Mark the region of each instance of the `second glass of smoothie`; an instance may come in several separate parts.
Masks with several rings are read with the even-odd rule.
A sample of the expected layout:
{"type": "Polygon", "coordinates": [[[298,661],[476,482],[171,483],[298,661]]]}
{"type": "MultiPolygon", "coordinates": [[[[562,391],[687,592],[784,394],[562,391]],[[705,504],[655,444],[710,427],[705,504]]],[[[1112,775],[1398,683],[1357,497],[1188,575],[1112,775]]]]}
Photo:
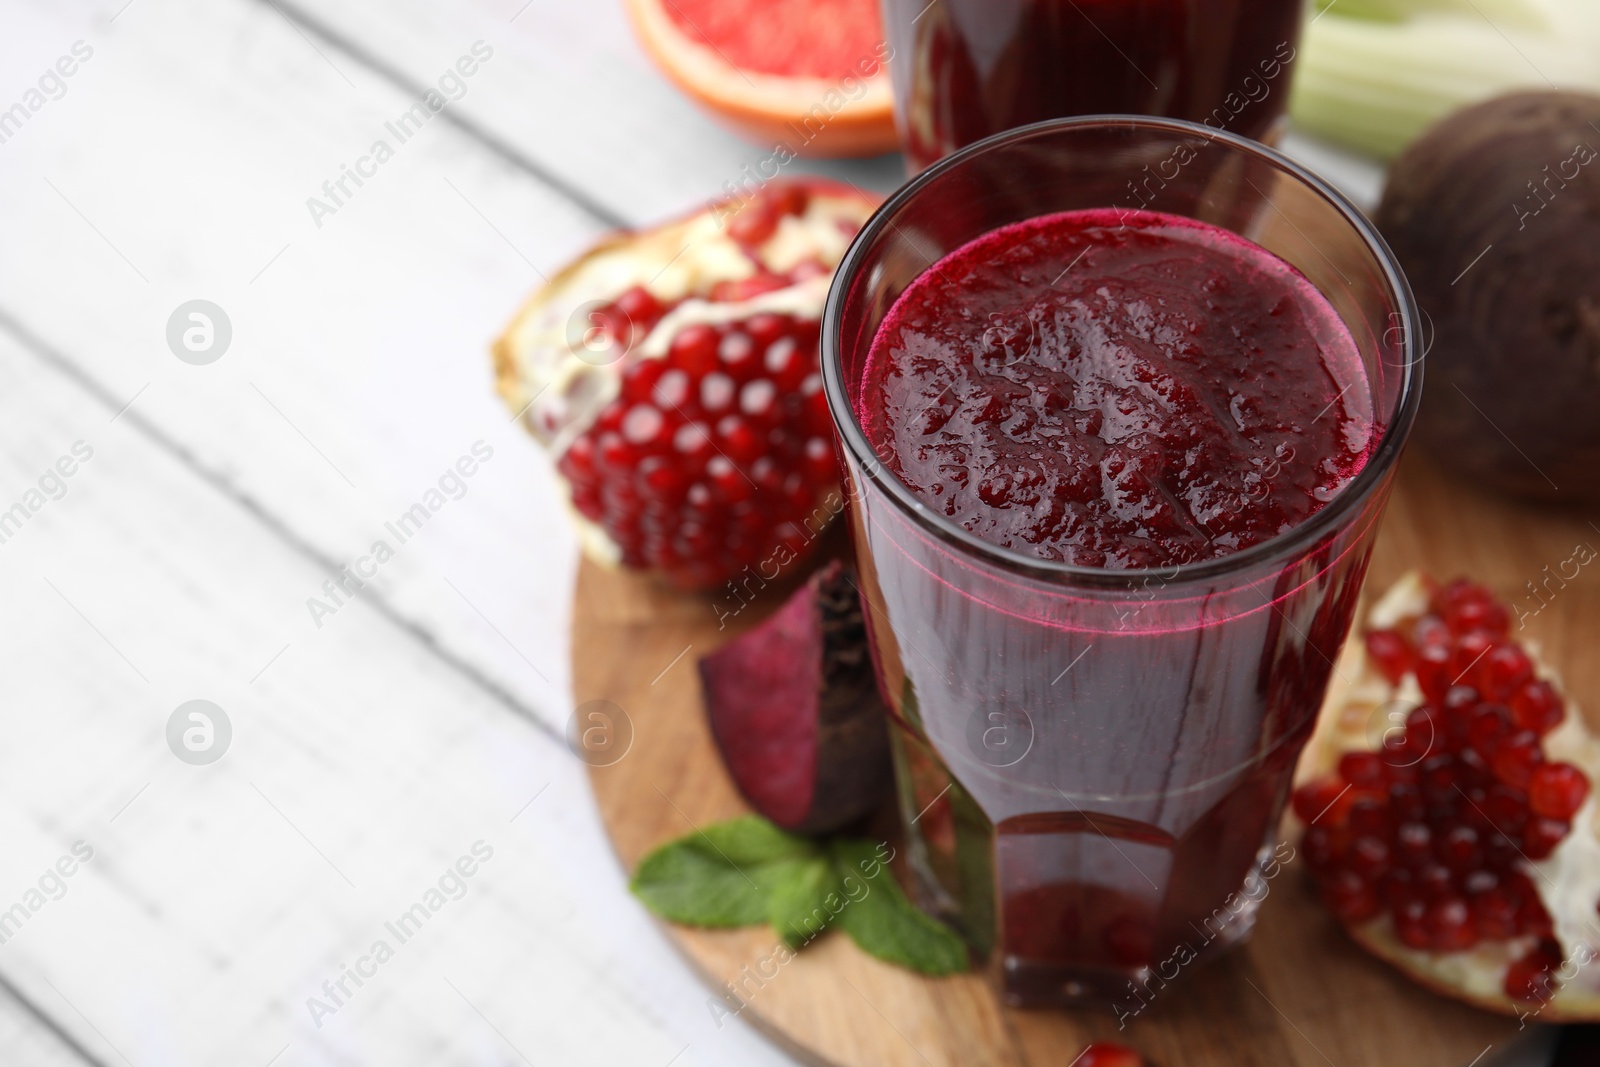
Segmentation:
{"type": "Polygon", "coordinates": [[[1272,879],[1294,853],[1274,835],[1290,779],[1347,632],[1396,459],[1412,420],[1421,378],[1411,345],[1412,299],[1385,246],[1356,210],[1326,186],[1263,146],[1187,122],[1101,117],[1040,124],[987,140],[937,165],[897,193],[865,227],[841,265],[824,319],[823,370],[845,457],[852,527],[874,652],[893,716],[897,779],[918,896],[963,929],[1015,1004],[1095,1003],[1133,1014],[1188,968],[1248,935],[1272,879]]]}
{"type": "Polygon", "coordinates": [[[901,140],[913,173],[958,149],[1003,130],[1054,118],[1109,113],[1135,113],[1180,118],[1270,142],[1280,133],[1306,0],[936,0],[882,0],[884,24],[895,55],[891,68],[901,140]]]}

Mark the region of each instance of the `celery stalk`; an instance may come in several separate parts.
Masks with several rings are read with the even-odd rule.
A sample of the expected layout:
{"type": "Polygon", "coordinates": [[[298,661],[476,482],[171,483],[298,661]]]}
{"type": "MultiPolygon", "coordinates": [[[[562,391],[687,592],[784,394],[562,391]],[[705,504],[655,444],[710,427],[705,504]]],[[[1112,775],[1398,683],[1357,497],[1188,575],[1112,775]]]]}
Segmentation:
{"type": "Polygon", "coordinates": [[[1301,129],[1381,158],[1393,157],[1430,124],[1457,108],[1515,89],[1553,87],[1600,90],[1600,5],[1594,0],[1336,0],[1324,2],[1305,28],[1290,103],[1291,117],[1301,129]]]}

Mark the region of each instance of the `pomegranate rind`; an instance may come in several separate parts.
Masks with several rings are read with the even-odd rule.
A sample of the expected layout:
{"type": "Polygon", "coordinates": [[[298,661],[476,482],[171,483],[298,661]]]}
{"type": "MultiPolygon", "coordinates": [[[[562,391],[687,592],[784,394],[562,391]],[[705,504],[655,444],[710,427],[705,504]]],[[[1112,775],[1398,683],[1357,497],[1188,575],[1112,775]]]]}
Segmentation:
{"type": "MultiPolygon", "coordinates": [[[[1549,1023],[1600,1022],[1600,957],[1582,967],[1543,1004],[1512,999],[1502,991],[1509,965],[1535,945],[1535,937],[1483,943],[1466,952],[1443,953],[1415,950],[1399,942],[1389,916],[1345,928],[1358,945],[1432,991],[1495,1013],[1549,1023]]],[[[1414,675],[1407,674],[1396,687],[1373,666],[1357,631],[1343,648],[1314,733],[1296,770],[1296,785],[1334,772],[1345,752],[1376,750],[1391,722],[1382,709],[1397,699],[1407,706],[1422,702],[1414,675]]],[[[1600,951],[1600,929],[1595,908],[1600,901],[1600,810],[1592,793],[1571,821],[1571,831],[1547,859],[1524,863],[1554,924],[1556,937],[1569,958],[1580,943],[1600,951]]],[[[1581,710],[1568,698],[1564,723],[1542,739],[1547,758],[1575,764],[1593,776],[1600,767],[1600,739],[1587,728],[1581,710]]],[[[1389,628],[1404,618],[1426,611],[1427,586],[1419,571],[1406,573],[1371,607],[1366,628],[1389,628]]],[[[1537,676],[1561,689],[1557,673],[1541,659],[1536,644],[1522,643],[1534,662],[1537,676]]],[[[1291,812],[1286,818],[1294,825],[1299,822],[1291,812]]]]}
{"type": "Polygon", "coordinates": [[[737,68],[704,44],[685,35],[666,10],[662,0],[625,0],[625,9],[641,45],[670,80],[736,134],[765,147],[786,146],[794,155],[818,158],[868,156],[894,151],[899,147],[893,117],[892,91],[883,60],[887,60],[887,46],[876,44],[860,58],[877,69],[868,77],[851,71],[865,89],[853,99],[843,93],[839,79],[803,76],[783,76],[737,68]]]}
{"type": "MultiPolygon", "coordinates": [[[[742,301],[713,302],[703,298],[717,282],[743,280],[757,273],[757,265],[726,229],[750,197],[744,195],[720,199],[654,227],[608,233],[536,289],[491,346],[496,389],[518,420],[555,461],[618,394],[624,359],[589,358],[571,335],[587,321],[583,309],[608,303],[631,287],[641,286],[664,304],[677,304],[625,358],[662,358],[673,334],[688,324],[740,321],[764,311],[782,312],[798,319],[820,320],[831,277],[821,276],[742,301]]],[[[797,181],[808,193],[804,214],[781,218],[773,235],[755,250],[762,267],[781,275],[808,258],[836,268],[855,232],[877,207],[878,199],[850,185],[821,179],[797,181]]],[[[619,566],[621,551],[604,530],[568,506],[585,555],[604,566],[619,566]]],[[[820,487],[819,500],[833,487],[820,487]]]]}

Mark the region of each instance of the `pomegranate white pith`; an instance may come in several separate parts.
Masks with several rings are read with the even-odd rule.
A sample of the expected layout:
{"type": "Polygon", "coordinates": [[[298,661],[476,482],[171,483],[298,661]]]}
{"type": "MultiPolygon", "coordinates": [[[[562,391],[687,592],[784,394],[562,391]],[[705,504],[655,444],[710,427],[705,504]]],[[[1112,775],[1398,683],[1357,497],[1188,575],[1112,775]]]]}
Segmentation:
{"type": "Polygon", "coordinates": [[[849,187],[826,182],[773,182],[748,199],[717,204],[677,222],[606,239],[536,293],[495,346],[499,390],[557,464],[590,556],[660,573],[681,586],[709,587],[778,553],[779,564],[801,551],[815,533],[804,525],[818,501],[835,488],[837,476],[817,365],[817,336],[831,274],[874,203],[849,187]]]}
{"type": "MultiPolygon", "coordinates": [[[[1409,889],[1374,879],[1382,903],[1375,916],[1357,881],[1343,874],[1353,855],[1349,796],[1327,816],[1308,814],[1319,786],[1330,795],[1349,783],[1338,769],[1348,753],[1377,754],[1389,765],[1409,764],[1421,750],[1414,746],[1422,720],[1414,709],[1429,703],[1419,682],[1415,645],[1409,661],[1391,661],[1392,680],[1359,633],[1347,643],[1336,670],[1335,685],[1301,764],[1296,800],[1301,822],[1320,823],[1318,847],[1342,832],[1341,857],[1316,873],[1325,899],[1358,943],[1431,989],[1500,1013],[1534,1015],[1544,1022],[1600,1019],[1600,844],[1596,796],[1588,782],[1600,768],[1600,742],[1589,732],[1577,707],[1559,694],[1559,683],[1532,646],[1522,644],[1534,677],[1517,685],[1517,695],[1556,693],[1566,714],[1539,738],[1531,758],[1542,768],[1540,783],[1562,778],[1547,768],[1568,765],[1585,781],[1569,780],[1569,796],[1583,800],[1567,818],[1544,818],[1532,809],[1527,781],[1520,789],[1505,780],[1507,772],[1517,781],[1526,738],[1517,738],[1518,729],[1539,714],[1519,698],[1510,734],[1495,734],[1498,715],[1476,706],[1467,718],[1488,728],[1473,744],[1491,754],[1474,773],[1492,775],[1498,810],[1484,797],[1458,802],[1462,825],[1476,825],[1482,844],[1478,861],[1457,865],[1454,888],[1423,894],[1421,870],[1445,865],[1444,826],[1429,815],[1409,820],[1432,826],[1431,857],[1409,864],[1417,894],[1442,916],[1412,904],[1410,933],[1400,928],[1409,889]],[[1489,890],[1536,898],[1497,931],[1489,890]],[[1515,815],[1518,796],[1528,808],[1511,850],[1500,840],[1502,863],[1491,862],[1487,846],[1515,815]],[[1454,900],[1467,904],[1468,929],[1452,928],[1454,900]],[[1495,873],[1499,883],[1483,877],[1477,895],[1461,883],[1485,872],[1495,873]],[[1542,845],[1531,827],[1536,819],[1550,831],[1542,845]]],[[[1368,634],[1401,631],[1429,612],[1430,589],[1414,571],[1391,588],[1369,612],[1368,634]]],[[[1508,636],[1477,660],[1471,672],[1481,672],[1489,654],[1516,669],[1517,655],[1497,650],[1518,643],[1508,636]]],[[[1391,866],[1402,866],[1400,834],[1388,837],[1391,866]]],[[[1440,736],[1438,748],[1461,756],[1460,743],[1440,736]]],[[[1455,843],[1470,853],[1480,842],[1463,833],[1455,843]]],[[[1302,839],[1308,863],[1315,863],[1313,842],[1302,839]]],[[[1449,668],[1449,682],[1458,678],[1458,662],[1449,668]]]]}

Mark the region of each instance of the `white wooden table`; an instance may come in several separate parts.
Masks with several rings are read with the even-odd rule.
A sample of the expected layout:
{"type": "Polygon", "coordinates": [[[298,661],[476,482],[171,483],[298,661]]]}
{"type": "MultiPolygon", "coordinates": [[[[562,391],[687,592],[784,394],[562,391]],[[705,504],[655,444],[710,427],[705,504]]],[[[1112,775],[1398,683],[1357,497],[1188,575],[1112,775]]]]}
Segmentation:
{"type": "MultiPolygon", "coordinates": [[[[787,1061],[739,1023],[715,1026],[707,994],[629,896],[562,734],[569,713],[567,607],[576,552],[544,464],[492,395],[486,344],[535,282],[605,229],[667,216],[703,202],[762,152],[715,128],[646,63],[610,0],[5,0],[0,23],[0,623],[5,702],[0,785],[0,1062],[10,1065],[617,1064],[761,1064],[787,1061]],[[306,601],[373,544],[473,446],[493,454],[356,595],[315,619],[306,601]],[[182,763],[167,746],[168,716],[192,698],[220,705],[234,732],[224,757],[206,766],[182,763]],[[168,349],[168,316],[194,298],[215,302],[231,322],[231,344],[216,362],[192,366],[168,349]],[[447,108],[401,145],[385,129],[478,42],[491,51],[447,108]],[[331,211],[315,217],[306,204],[384,138],[396,151],[331,211]],[[436,911],[401,944],[388,928],[475,847],[436,911]],[[93,854],[67,877],[48,874],[78,843],[93,854]]],[[[898,159],[796,167],[886,190],[899,179],[898,159]]],[[[1375,171],[1341,170],[1358,196],[1372,196],[1375,171]]]]}

